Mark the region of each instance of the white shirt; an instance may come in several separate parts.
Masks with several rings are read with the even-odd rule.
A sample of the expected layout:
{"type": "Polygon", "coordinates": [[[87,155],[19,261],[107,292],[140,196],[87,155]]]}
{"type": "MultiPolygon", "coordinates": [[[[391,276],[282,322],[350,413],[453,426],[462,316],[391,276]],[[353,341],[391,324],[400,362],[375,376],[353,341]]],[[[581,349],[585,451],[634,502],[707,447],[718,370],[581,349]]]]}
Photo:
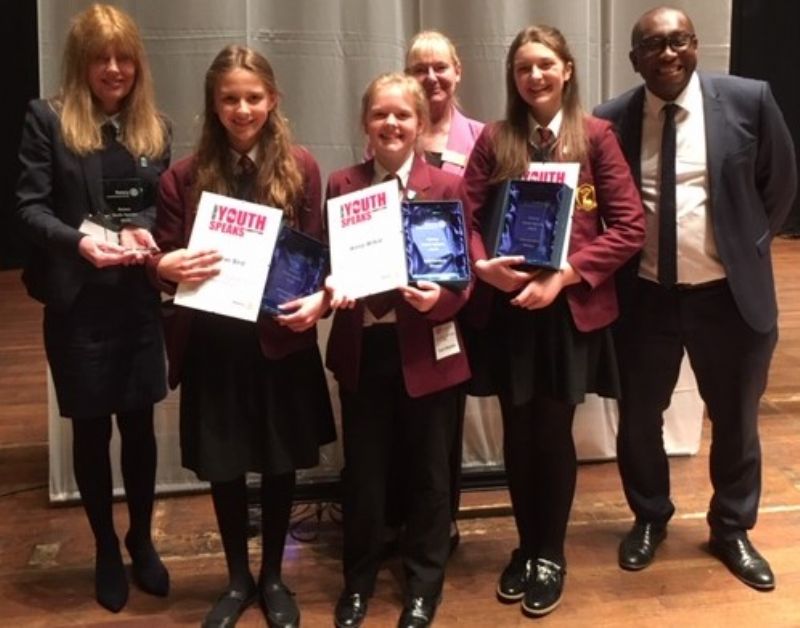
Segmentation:
{"type": "MultiPolygon", "coordinates": [[[[404,190],[408,191],[408,184],[410,173],[414,158],[414,153],[412,152],[396,173],[392,173],[383,166],[376,158],[373,162],[374,168],[374,174],[372,184],[382,183],[387,175],[392,176],[397,176],[402,184],[401,195],[404,190]]],[[[378,323],[382,324],[387,323],[396,323],[397,320],[394,308],[388,312],[378,320],[369,308],[365,307],[363,311],[363,326],[367,327],[378,323]]]]}
{"type": "MultiPolygon", "coordinates": [[[[709,199],[703,97],[697,72],[693,74],[686,87],[673,102],[680,107],[676,113],[676,183],[677,255],[677,283],[682,284],[697,284],[724,278],[725,272],[718,254],[709,207],[709,199]]],[[[639,276],[652,281],[658,281],[658,215],[661,139],[664,120],[663,106],[667,103],[646,89],[643,118],[641,154],[641,188],[646,220],[646,239],[639,269],[639,276]]]]}

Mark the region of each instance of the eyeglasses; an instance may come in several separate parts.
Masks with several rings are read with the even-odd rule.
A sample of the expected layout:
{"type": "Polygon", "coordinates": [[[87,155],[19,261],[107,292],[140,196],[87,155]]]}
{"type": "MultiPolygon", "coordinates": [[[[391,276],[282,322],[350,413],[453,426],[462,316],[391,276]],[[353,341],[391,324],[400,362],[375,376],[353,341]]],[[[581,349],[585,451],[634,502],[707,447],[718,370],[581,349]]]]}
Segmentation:
{"type": "Polygon", "coordinates": [[[653,36],[645,38],[637,43],[636,48],[640,50],[645,54],[654,54],[661,53],[667,44],[673,52],[683,52],[696,42],[696,37],[693,33],[683,32],[678,32],[665,36],[653,36]]]}

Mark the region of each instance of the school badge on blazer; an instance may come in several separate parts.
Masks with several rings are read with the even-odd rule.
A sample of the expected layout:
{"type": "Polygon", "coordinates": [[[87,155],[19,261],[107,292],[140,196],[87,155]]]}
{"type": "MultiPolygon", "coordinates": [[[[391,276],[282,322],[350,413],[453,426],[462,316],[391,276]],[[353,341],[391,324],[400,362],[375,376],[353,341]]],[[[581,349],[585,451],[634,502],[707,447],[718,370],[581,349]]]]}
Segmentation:
{"type": "Polygon", "coordinates": [[[575,198],[575,206],[577,210],[589,212],[597,209],[596,193],[595,188],[592,184],[584,183],[577,188],[575,198]]]}

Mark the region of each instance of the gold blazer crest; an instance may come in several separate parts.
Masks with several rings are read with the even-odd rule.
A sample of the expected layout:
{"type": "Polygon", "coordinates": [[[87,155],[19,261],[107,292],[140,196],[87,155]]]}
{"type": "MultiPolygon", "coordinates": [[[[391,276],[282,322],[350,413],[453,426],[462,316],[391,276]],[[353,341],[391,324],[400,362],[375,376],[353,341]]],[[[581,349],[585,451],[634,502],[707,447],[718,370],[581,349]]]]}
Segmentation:
{"type": "Polygon", "coordinates": [[[592,184],[584,183],[577,188],[576,195],[576,209],[582,211],[587,211],[587,212],[596,210],[597,204],[595,188],[592,184]]]}

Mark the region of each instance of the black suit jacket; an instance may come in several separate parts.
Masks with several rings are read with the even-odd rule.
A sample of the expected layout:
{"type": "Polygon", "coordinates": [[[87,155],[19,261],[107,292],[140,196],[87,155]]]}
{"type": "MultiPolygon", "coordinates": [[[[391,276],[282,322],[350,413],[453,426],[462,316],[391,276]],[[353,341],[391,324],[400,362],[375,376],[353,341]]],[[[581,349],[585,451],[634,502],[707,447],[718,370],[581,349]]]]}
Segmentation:
{"type": "MultiPolygon", "coordinates": [[[[17,188],[17,215],[24,233],[34,244],[34,249],[23,273],[23,280],[30,296],[49,306],[59,309],[68,309],[91,273],[103,272],[92,265],[78,253],[78,244],[83,235],[78,229],[84,217],[103,208],[102,167],[99,151],[82,157],[69,150],[64,144],[61,133],[59,116],[47,100],[34,100],[28,105],[19,153],[22,169],[17,188]]],[[[155,219],[155,195],[159,176],[169,164],[169,153],[156,160],[139,157],[135,160],[137,175],[142,180],[146,195],[145,208],[133,220],[138,226],[151,229],[155,219]]]]}
{"type": "MultiPolygon", "coordinates": [[[[777,324],[777,309],[770,251],[771,240],[780,228],[791,209],[797,186],[797,176],[794,147],[787,126],[766,82],[731,76],[699,73],[704,106],[710,212],[717,246],[735,301],[744,320],[756,331],[767,332],[777,324]]],[[[614,123],[637,185],[641,185],[641,158],[642,124],[645,89],[639,86],[596,108],[594,114],[614,123]]]]}

